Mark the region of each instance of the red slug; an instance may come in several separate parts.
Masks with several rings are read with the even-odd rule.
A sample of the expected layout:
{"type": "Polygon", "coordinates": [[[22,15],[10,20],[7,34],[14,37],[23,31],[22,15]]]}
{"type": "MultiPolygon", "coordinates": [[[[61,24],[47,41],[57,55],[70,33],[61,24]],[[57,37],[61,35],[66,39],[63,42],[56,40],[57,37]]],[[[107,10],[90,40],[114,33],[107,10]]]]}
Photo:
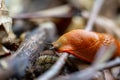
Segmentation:
{"type": "Polygon", "coordinates": [[[112,43],[114,43],[117,47],[117,48],[114,54],[114,58],[116,56],[120,56],[120,42],[113,37],[111,35],[107,34],[100,33],[87,31],[79,29],[75,30],[73,30],[63,35],[56,41],[52,43],[55,48],[58,52],[68,52],[68,53],[73,55],[79,58],[88,62],[92,62],[94,59],[95,55],[102,44],[103,45],[108,46],[112,43]]]}

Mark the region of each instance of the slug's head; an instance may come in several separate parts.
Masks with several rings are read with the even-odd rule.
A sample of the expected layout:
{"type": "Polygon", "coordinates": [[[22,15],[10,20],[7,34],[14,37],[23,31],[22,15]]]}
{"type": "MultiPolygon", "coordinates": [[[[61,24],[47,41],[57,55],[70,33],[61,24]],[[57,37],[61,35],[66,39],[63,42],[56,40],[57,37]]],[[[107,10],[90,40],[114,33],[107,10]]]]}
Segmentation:
{"type": "Polygon", "coordinates": [[[67,39],[64,35],[62,36],[56,41],[52,43],[54,49],[58,51],[60,51],[64,49],[66,45],[67,47],[68,44],[67,39]]]}

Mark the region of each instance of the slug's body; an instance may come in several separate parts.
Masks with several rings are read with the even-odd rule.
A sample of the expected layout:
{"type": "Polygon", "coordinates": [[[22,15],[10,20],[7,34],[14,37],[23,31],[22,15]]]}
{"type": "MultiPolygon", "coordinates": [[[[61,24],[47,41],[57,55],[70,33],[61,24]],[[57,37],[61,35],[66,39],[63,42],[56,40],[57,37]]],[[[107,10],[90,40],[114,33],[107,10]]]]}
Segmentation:
{"type": "Polygon", "coordinates": [[[57,41],[53,42],[53,46],[55,47],[58,52],[67,52],[74,55],[75,56],[86,61],[91,62],[93,61],[95,55],[100,47],[101,46],[103,45],[108,46],[113,43],[117,46],[117,48],[115,52],[114,56],[120,56],[120,42],[111,36],[111,35],[99,33],[86,31],[85,30],[77,29],[78,30],[73,30],[67,33],[60,37],[57,41]]]}

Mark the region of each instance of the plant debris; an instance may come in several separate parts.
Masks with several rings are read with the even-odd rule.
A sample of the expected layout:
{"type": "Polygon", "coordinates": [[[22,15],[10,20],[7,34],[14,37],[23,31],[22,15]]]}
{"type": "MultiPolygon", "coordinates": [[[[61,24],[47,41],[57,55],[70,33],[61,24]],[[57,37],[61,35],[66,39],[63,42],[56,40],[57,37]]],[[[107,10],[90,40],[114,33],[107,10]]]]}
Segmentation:
{"type": "MultiPolygon", "coordinates": [[[[57,44],[57,46],[65,45],[60,50],[67,50],[63,52],[58,52],[60,51],[52,44],[56,41],[63,35],[68,32],[73,30],[80,29],[88,31],[93,31],[93,32],[102,34],[103,33],[113,36],[119,43],[120,37],[120,8],[119,3],[120,5],[120,0],[108,0],[110,1],[104,0],[9,0],[1,0],[0,3],[0,80],[120,80],[120,55],[113,57],[116,50],[116,46],[120,48],[120,45],[112,44],[106,47],[103,43],[96,52],[95,57],[91,56],[94,58],[90,63],[81,58],[78,58],[68,51],[70,49],[72,49],[72,52],[81,54],[79,50],[74,51],[73,47],[76,44],[68,45],[67,43],[71,42],[63,36],[61,43],[57,44]]],[[[70,40],[75,40],[72,38],[76,38],[77,40],[82,42],[82,45],[76,46],[81,48],[82,46],[87,47],[85,41],[79,39],[76,35],[72,36],[70,40]]],[[[90,48],[97,49],[92,47],[93,45],[89,48],[91,49],[87,48],[87,56],[85,53],[87,60],[91,55],[92,49],[90,48]]],[[[83,37],[86,34],[82,34],[83,37]]],[[[84,48],[81,52],[84,52],[84,48]]],[[[108,41],[108,38],[105,40],[108,41]]],[[[89,36],[90,34],[86,35],[89,36]]]]}

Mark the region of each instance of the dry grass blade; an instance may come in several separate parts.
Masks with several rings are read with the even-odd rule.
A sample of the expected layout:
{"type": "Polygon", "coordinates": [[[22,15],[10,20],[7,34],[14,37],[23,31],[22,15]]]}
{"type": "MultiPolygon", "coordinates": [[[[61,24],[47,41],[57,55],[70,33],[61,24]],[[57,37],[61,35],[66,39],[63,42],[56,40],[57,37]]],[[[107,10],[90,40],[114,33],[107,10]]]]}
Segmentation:
{"type": "Polygon", "coordinates": [[[54,8],[41,11],[32,13],[27,13],[19,15],[13,16],[14,19],[18,19],[31,18],[38,18],[47,17],[45,18],[50,17],[69,17],[72,15],[68,13],[71,12],[72,9],[71,8],[69,5],[64,5],[62,6],[61,6],[54,8]]]}
{"type": "Polygon", "coordinates": [[[16,37],[12,30],[12,20],[10,16],[9,18],[9,12],[5,4],[5,2],[6,1],[2,0],[0,2],[0,28],[2,24],[4,28],[8,35],[8,38],[13,39],[16,37]]]}
{"type": "MultiPolygon", "coordinates": [[[[100,29],[100,27],[104,29],[105,31],[106,29],[106,32],[111,34],[114,33],[115,35],[115,37],[116,35],[119,40],[120,38],[120,34],[119,36],[120,32],[119,29],[120,31],[120,29],[118,25],[117,25],[115,21],[112,20],[105,17],[99,17],[101,16],[97,17],[95,21],[95,25],[99,27],[100,29]]],[[[83,17],[87,19],[89,19],[89,15],[90,13],[86,11],[83,11],[82,14],[83,17]]]]}
{"type": "Polygon", "coordinates": [[[62,53],[62,54],[58,60],[51,68],[52,69],[50,69],[41,76],[37,78],[39,79],[36,80],[49,80],[56,76],[60,71],[64,65],[66,60],[68,56],[68,53],[62,53]]]}
{"type": "Polygon", "coordinates": [[[104,3],[104,0],[95,0],[95,1],[91,14],[86,27],[86,30],[90,31],[91,30],[92,30],[93,25],[98,14],[101,8],[103,3],[104,3]]]}
{"type": "Polygon", "coordinates": [[[95,57],[95,59],[93,63],[93,65],[99,64],[107,61],[112,57],[116,48],[116,45],[115,44],[111,44],[109,47],[107,46],[102,45],[98,51],[95,57]]]}
{"type": "Polygon", "coordinates": [[[120,80],[120,66],[116,66],[118,67],[112,67],[114,68],[110,69],[112,74],[116,80],[120,80]]]}
{"type": "MultiPolygon", "coordinates": [[[[61,80],[91,80],[89,79],[93,78],[94,74],[98,71],[100,70],[107,69],[117,66],[120,66],[120,58],[116,58],[115,60],[105,63],[97,64],[99,65],[92,66],[86,69],[72,74],[68,76],[64,77],[65,78],[61,80]]],[[[55,80],[57,80],[56,78],[55,80]]]]}
{"type": "Polygon", "coordinates": [[[108,70],[104,70],[104,74],[105,80],[115,80],[110,71],[108,70]]]}

